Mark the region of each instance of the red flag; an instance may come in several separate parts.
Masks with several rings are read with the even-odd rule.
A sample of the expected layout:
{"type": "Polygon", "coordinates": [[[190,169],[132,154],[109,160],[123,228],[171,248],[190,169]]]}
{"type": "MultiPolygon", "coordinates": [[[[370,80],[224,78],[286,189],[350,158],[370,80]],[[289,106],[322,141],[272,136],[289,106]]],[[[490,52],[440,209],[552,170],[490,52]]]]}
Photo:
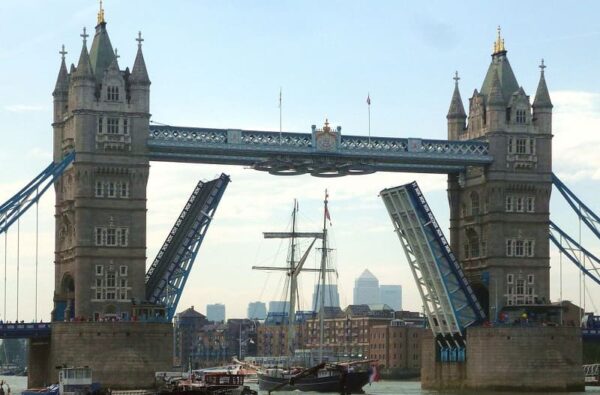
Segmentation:
{"type": "Polygon", "coordinates": [[[370,95],[369,93],[366,101],[369,106],[371,105],[371,102],[370,95]]]}

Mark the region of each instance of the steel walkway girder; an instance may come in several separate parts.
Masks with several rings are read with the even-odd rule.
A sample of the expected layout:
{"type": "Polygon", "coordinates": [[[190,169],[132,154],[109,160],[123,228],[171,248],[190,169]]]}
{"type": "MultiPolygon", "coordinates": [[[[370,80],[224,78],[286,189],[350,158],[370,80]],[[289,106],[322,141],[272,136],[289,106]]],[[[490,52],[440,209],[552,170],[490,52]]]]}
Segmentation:
{"type": "Polygon", "coordinates": [[[489,164],[494,160],[489,154],[488,143],[483,141],[456,141],[354,136],[343,136],[339,133],[336,142],[323,148],[319,143],[319,133],[287,133],[222,129],[194,128],[166,126],[150,126],[147,143],[151,160],[208,163],[250,166],[258,170],[266,170],[275,174],[290,175],[309,173],[317,175],[330,167],[342,169],[342,175],[366,174],[378,171],[393,171],[431,173],[447,173],[460,172],[467,166],[480,166],[489,164]],[[305,169],[300,172],[286,173],[280,169],[305,169]]]}

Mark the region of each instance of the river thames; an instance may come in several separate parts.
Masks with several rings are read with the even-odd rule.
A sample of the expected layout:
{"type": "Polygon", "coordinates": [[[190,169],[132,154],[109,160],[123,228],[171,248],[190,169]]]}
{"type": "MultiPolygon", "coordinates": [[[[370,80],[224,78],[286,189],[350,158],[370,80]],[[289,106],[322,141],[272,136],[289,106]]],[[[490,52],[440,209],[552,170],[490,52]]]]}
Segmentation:
{"type": "MultiPolygon", "coordinates": [[[[381,381],[364,387],[365,393],[369,395],[403,395],[432,394],[439,394],[439,392],[421,390],[420,386],[420,382],[414,381],[381,381]]],[[[19,395],[22,390],[26,388],[27,378],[18,376],[0,376],[0,380],[4,380],[10,385],[13,395],[19,395]]],[[[461,391],[459,392],[444,392],[444,394],[465,394],[502,395],[506,395],[508,392],[491,392],[469,391],[461,391]]],[[[573,392],[569,394],[600,393],[600,387],[586,387],[586,392],[573,392]]],[[[277,392],[277,394],[284,395],[299,395],[300,392],[295,391],[293,392],[277,392]]],[[[265,391],[258,392],[262,395],[268,393],[265,391]]],[[[315,391],[303,394],[317,394],[315,391]]],[[[549,393],[536,392],[537,395],[549,393]]],[[[523,393],[518,393],[524,395],[533,393],[523,393]]],[[[252,388],[257,389],[254,384],[252,388]]],[[[564,395],[566,393],[559,393],[564,395]]]]}

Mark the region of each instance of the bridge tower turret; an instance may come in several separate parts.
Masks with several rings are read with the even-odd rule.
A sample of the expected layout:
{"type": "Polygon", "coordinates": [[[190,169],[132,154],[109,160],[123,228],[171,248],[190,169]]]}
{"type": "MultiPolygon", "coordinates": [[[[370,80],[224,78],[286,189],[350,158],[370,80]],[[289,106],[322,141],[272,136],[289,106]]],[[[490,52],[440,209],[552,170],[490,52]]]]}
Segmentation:
{"type": "Polygon", "coordinates": [[[87,34],[84,28],[82,49],[77,66],[67,72],[64,56],[66,51],[60,51],[63,57],[54,94],[54,160],[59,160],[67,151],[76,150],[76,160],[56,185],[56,206],[55,287],[53,321],[62,321],[77,317],[89,320],[97,320],[103,317],[129,318],[132,313],[132,302],[145,300],[146,220],[146,189],[149,167],[146,144],[149,121],[149,80],[141,49],[141,37],[138,38],[138,51],[132,73],[119,67],[117,51],[113,49],[106,27],[103,10],[101,10],[89,54],[87,47],[87,34]]]}
{"type": "Polygon", "coordinates": [[[552,184],[551,147],[551,128],[552,108],[542,69],[542,74],[532,110],[529,97],[519,85],[506,56],[507,52],[499,29],[490,65],[480,91],[475,90],[470,100],[468,126],[459,134],[449,121],[448,136],[451,140],[483,139],[489,142],[489,150],[495,161],[487,167],[469,167],[462,175],[450,175],[448,181],[448,195],[450,206],[450,232],[451,246],[460,260],[482,305],[493,321],[503,306],[549,302],[549,243],[548,239],[549,203],[552,184]]]}

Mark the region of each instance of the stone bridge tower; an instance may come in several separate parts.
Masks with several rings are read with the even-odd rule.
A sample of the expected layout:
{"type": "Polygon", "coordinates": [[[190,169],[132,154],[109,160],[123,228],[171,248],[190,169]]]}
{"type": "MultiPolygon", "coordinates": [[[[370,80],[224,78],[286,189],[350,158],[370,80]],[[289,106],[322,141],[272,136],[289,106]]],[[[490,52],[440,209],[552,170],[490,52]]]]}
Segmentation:
{"type": "Polygon", "coordinates": [[[450,231],[451,247],[459,258],[482,304],[492,321],[503,306],[549,303],[549,204],[552,185],[551,143],[552,139],[552,106],[544,76],[544,65],[542,60],[540,79],[532,106],[529,97],[518,83],[509,63],[503,39],[498,31],[491,62],[480,91],[475,90],[469,101],[469,115],[465,113],[458,87],[458,75],[448,115],[448,139],[453,140],[482,139],[488,141],[494,161],[488,168],[469,167],[464,175],[448,177],[448,195],[450,206],[450,231]]]}
{"type": "Polygon", "coordinates": [[[77,66],[66,67],[64,46],[59,74],[54,92],[54,160],[59,161],[65,153],[74,149],[76,153],[75,162],[56,185],[56,206],[55,287],[53,321],[62,321],[77,318],[96,321],[104,317],[129,319],[132,314],[132,301],[143,301],[145,296],[146,226],[146,189],[149,167],[146,144],[149,119],[149,80],[142,52],[141,33],[138,39],[137,55],[132,69],[120,70],[117,51],[113,49],[106,28],[103,9],[99,13],[90,53],[87,48],[87,35],[84,27],[83,45],[77,66]]]}

